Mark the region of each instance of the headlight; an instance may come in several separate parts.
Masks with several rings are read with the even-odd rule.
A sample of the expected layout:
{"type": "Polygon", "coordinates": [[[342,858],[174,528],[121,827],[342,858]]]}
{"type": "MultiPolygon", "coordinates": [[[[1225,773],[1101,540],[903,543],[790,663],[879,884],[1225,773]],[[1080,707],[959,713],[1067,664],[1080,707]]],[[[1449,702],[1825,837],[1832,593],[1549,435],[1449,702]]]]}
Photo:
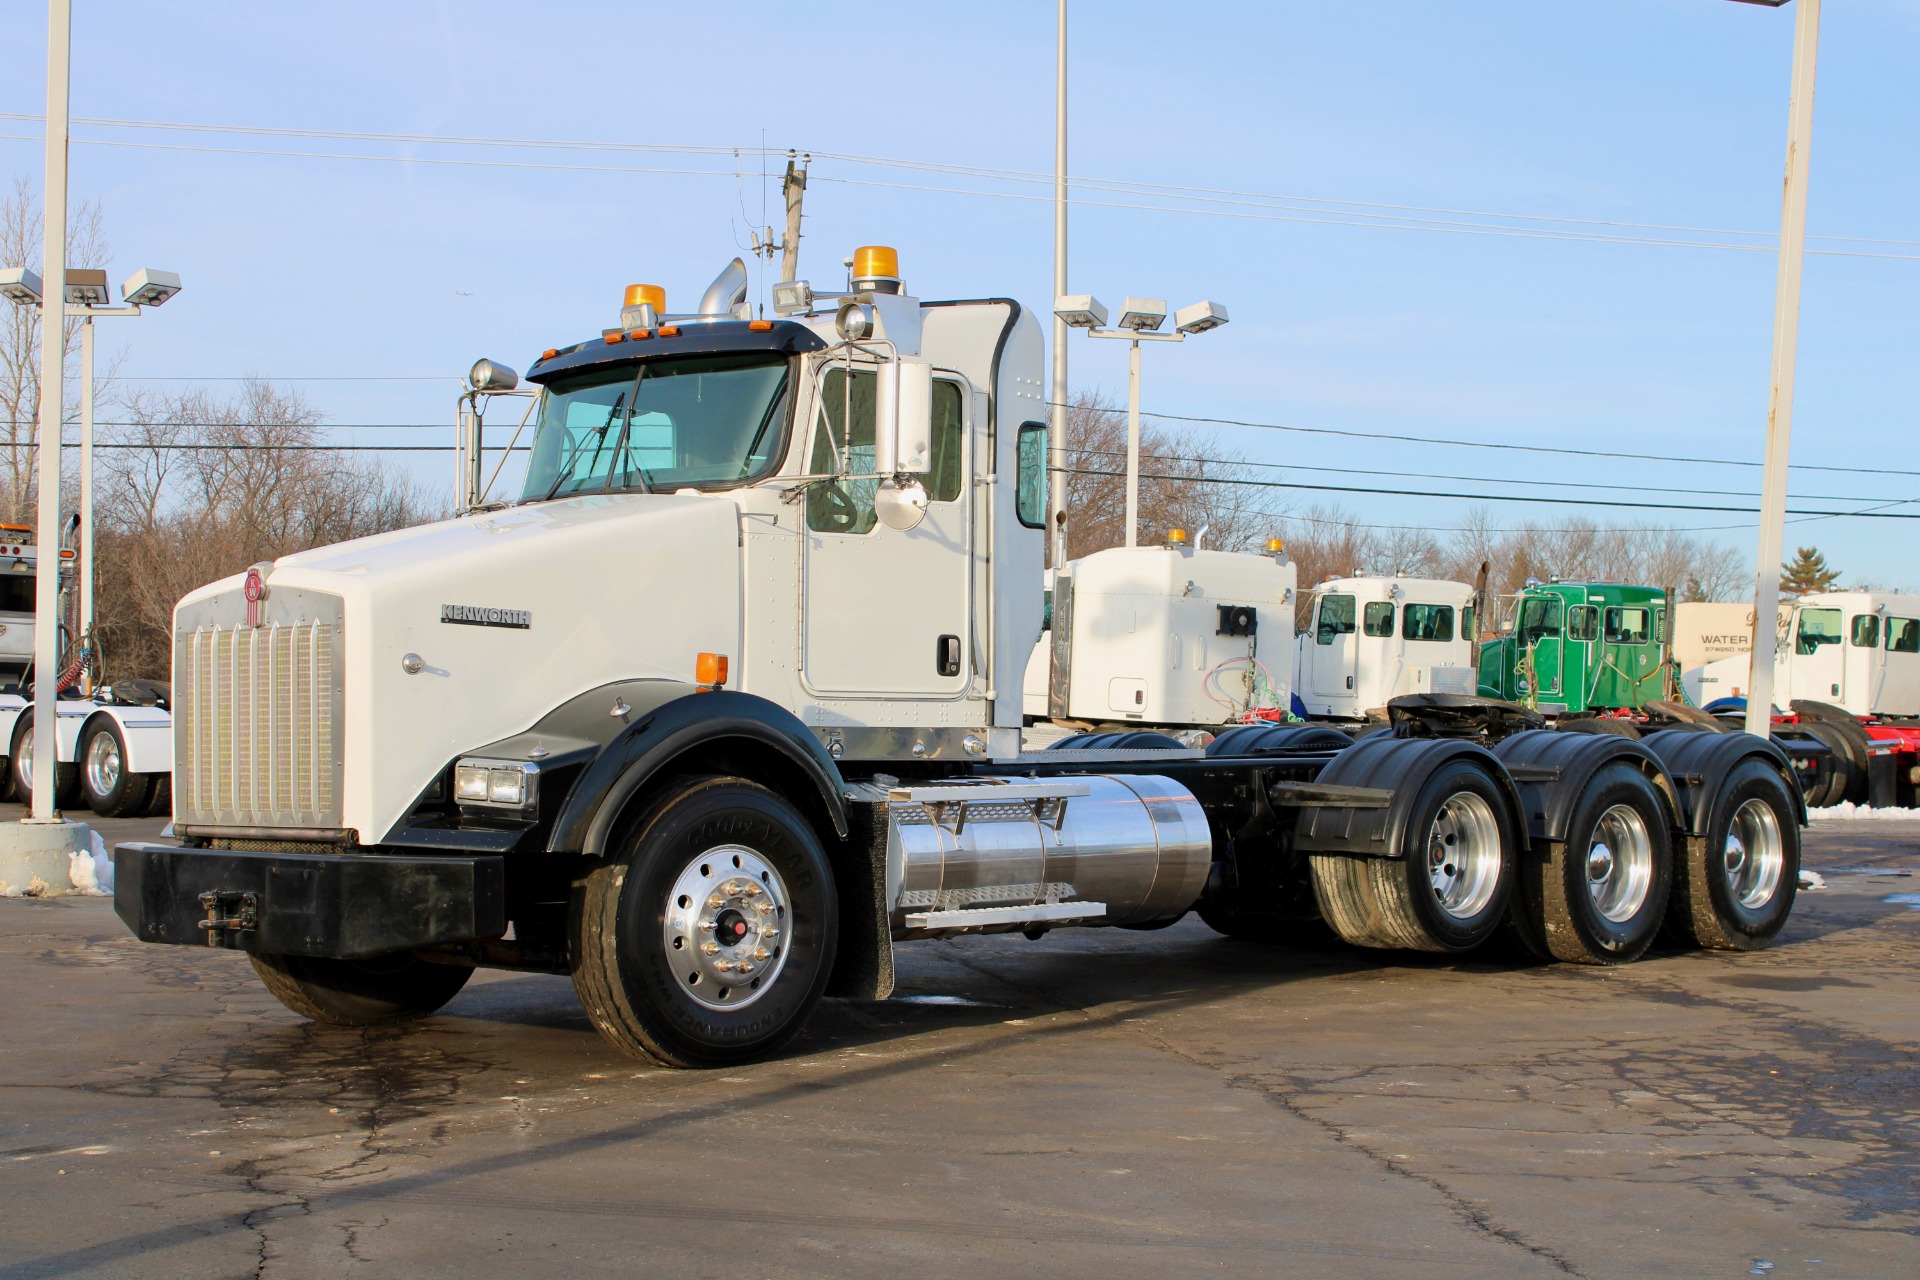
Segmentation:
{"type": "Polygon", "coordinates": [[[460,806],[483,812],[505,810],[528,813],[536,807],[539,766],[531,762],[483,759],[461,759],[455,766],[455,797],[460,806]]]}

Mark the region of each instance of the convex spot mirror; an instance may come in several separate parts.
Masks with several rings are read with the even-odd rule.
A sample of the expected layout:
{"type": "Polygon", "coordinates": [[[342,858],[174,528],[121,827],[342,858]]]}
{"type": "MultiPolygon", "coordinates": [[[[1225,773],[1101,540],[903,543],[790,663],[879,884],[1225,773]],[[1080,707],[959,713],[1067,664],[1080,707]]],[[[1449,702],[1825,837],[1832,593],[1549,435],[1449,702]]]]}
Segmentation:
{"type": "Polygon", "coordinates": [[[902,483],[887,479],[880,483],[873,498],[875,515],[879,522],[892,529],[903,532],[913,529],[925,518],[929,496],[927,490],[917,480],[909,479],[902,483]]]}

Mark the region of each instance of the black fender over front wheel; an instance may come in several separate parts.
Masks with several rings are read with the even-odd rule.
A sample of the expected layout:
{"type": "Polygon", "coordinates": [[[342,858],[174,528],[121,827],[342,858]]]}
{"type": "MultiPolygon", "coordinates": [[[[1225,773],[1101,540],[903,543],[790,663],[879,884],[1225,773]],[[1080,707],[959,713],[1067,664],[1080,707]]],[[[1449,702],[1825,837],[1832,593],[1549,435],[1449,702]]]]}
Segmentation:
{"type": "Polygon", "coordinates": [[[570,909],[569,947],[575,988],[591,1020],[608,1040],[631,1056],[683,1068],[721,1066],[766,1056],[797,1032],[820,998],[832,968],[838,929],[838,907],[828,858],[815,831],[791,804],[763,786],[733,776],[674,779],[620,830],[607,858],[576,883],[570,909]]]}

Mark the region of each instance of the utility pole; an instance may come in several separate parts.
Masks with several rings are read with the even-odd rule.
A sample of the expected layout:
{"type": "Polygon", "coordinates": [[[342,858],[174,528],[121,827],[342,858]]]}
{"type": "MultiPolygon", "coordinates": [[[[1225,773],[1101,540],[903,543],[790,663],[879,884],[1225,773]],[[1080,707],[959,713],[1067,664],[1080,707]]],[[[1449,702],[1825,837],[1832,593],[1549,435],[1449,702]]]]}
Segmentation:
{"type": "Polygon", "coordinates": [[[1782,554],[1803,256],[1820,7],[1820,0],[1798,0],[1792,68],[1788,143],[1779,247],[1768,425],[1756,567],[1756,604],[1748,701],[1745,720],[1746,731],[1764,737],[1769,735],[1774,693],[1780,566],[1782,554]]]}
{"type": "Polygon", "coordinates": [[[44,290],[38,440],[37,541],[40,549],[36,586],[34,660],[35,671],[31,810],[28,822],[56,823],[55,800],[59,618],[61,445],[65,340],[69,122],[69,61],[72,0],[49,0],[49,14],[42,286],[44,290]]]}
{"type": "Polygon", "coordinates": [[[781,282],[785,283],[797,280],[797,257],[801,232],[802,206],[807,178],[804,157],[798,165],[790,152],[783,182],[783,190],[786,206],[785,230],[782,245],[781,282]]]}
{"type": "MultiPolygon", "coordinates": [[[[1065,497],[1066,435],[1068,386],[1067,324],[1056,315],[1053,325],[1052,379],[1049,418],[1049,564],[1057,569],[1066,559],[1065,497]]],[[[1055,171],[1054,214],[1054,298],[1067,294],[1067,0],[1058,0],[1057,29],[1055,171]]]]}

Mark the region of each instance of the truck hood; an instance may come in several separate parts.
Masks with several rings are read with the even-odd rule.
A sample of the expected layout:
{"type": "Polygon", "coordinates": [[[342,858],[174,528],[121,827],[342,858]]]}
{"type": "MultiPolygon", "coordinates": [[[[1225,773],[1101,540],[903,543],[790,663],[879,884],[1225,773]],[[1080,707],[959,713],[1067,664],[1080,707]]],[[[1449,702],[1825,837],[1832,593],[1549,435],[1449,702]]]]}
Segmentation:
{"type": "MultiPolygon", "coordinates": [[[[739,510],[726,495],[592,495],[466,516],[283,557],[268,571],[259,622],[294,622],[318,599],[340,601],[341,822],[370,844],[392,828],[449,760],[531,727],[546,711],[587,690],[631,678],[693,681],[696,653],[740,654],[739,510]]],[[[176,648],[193,626],[246,624],[242,574],[190,593],[176,608],[176,648]]]]}

